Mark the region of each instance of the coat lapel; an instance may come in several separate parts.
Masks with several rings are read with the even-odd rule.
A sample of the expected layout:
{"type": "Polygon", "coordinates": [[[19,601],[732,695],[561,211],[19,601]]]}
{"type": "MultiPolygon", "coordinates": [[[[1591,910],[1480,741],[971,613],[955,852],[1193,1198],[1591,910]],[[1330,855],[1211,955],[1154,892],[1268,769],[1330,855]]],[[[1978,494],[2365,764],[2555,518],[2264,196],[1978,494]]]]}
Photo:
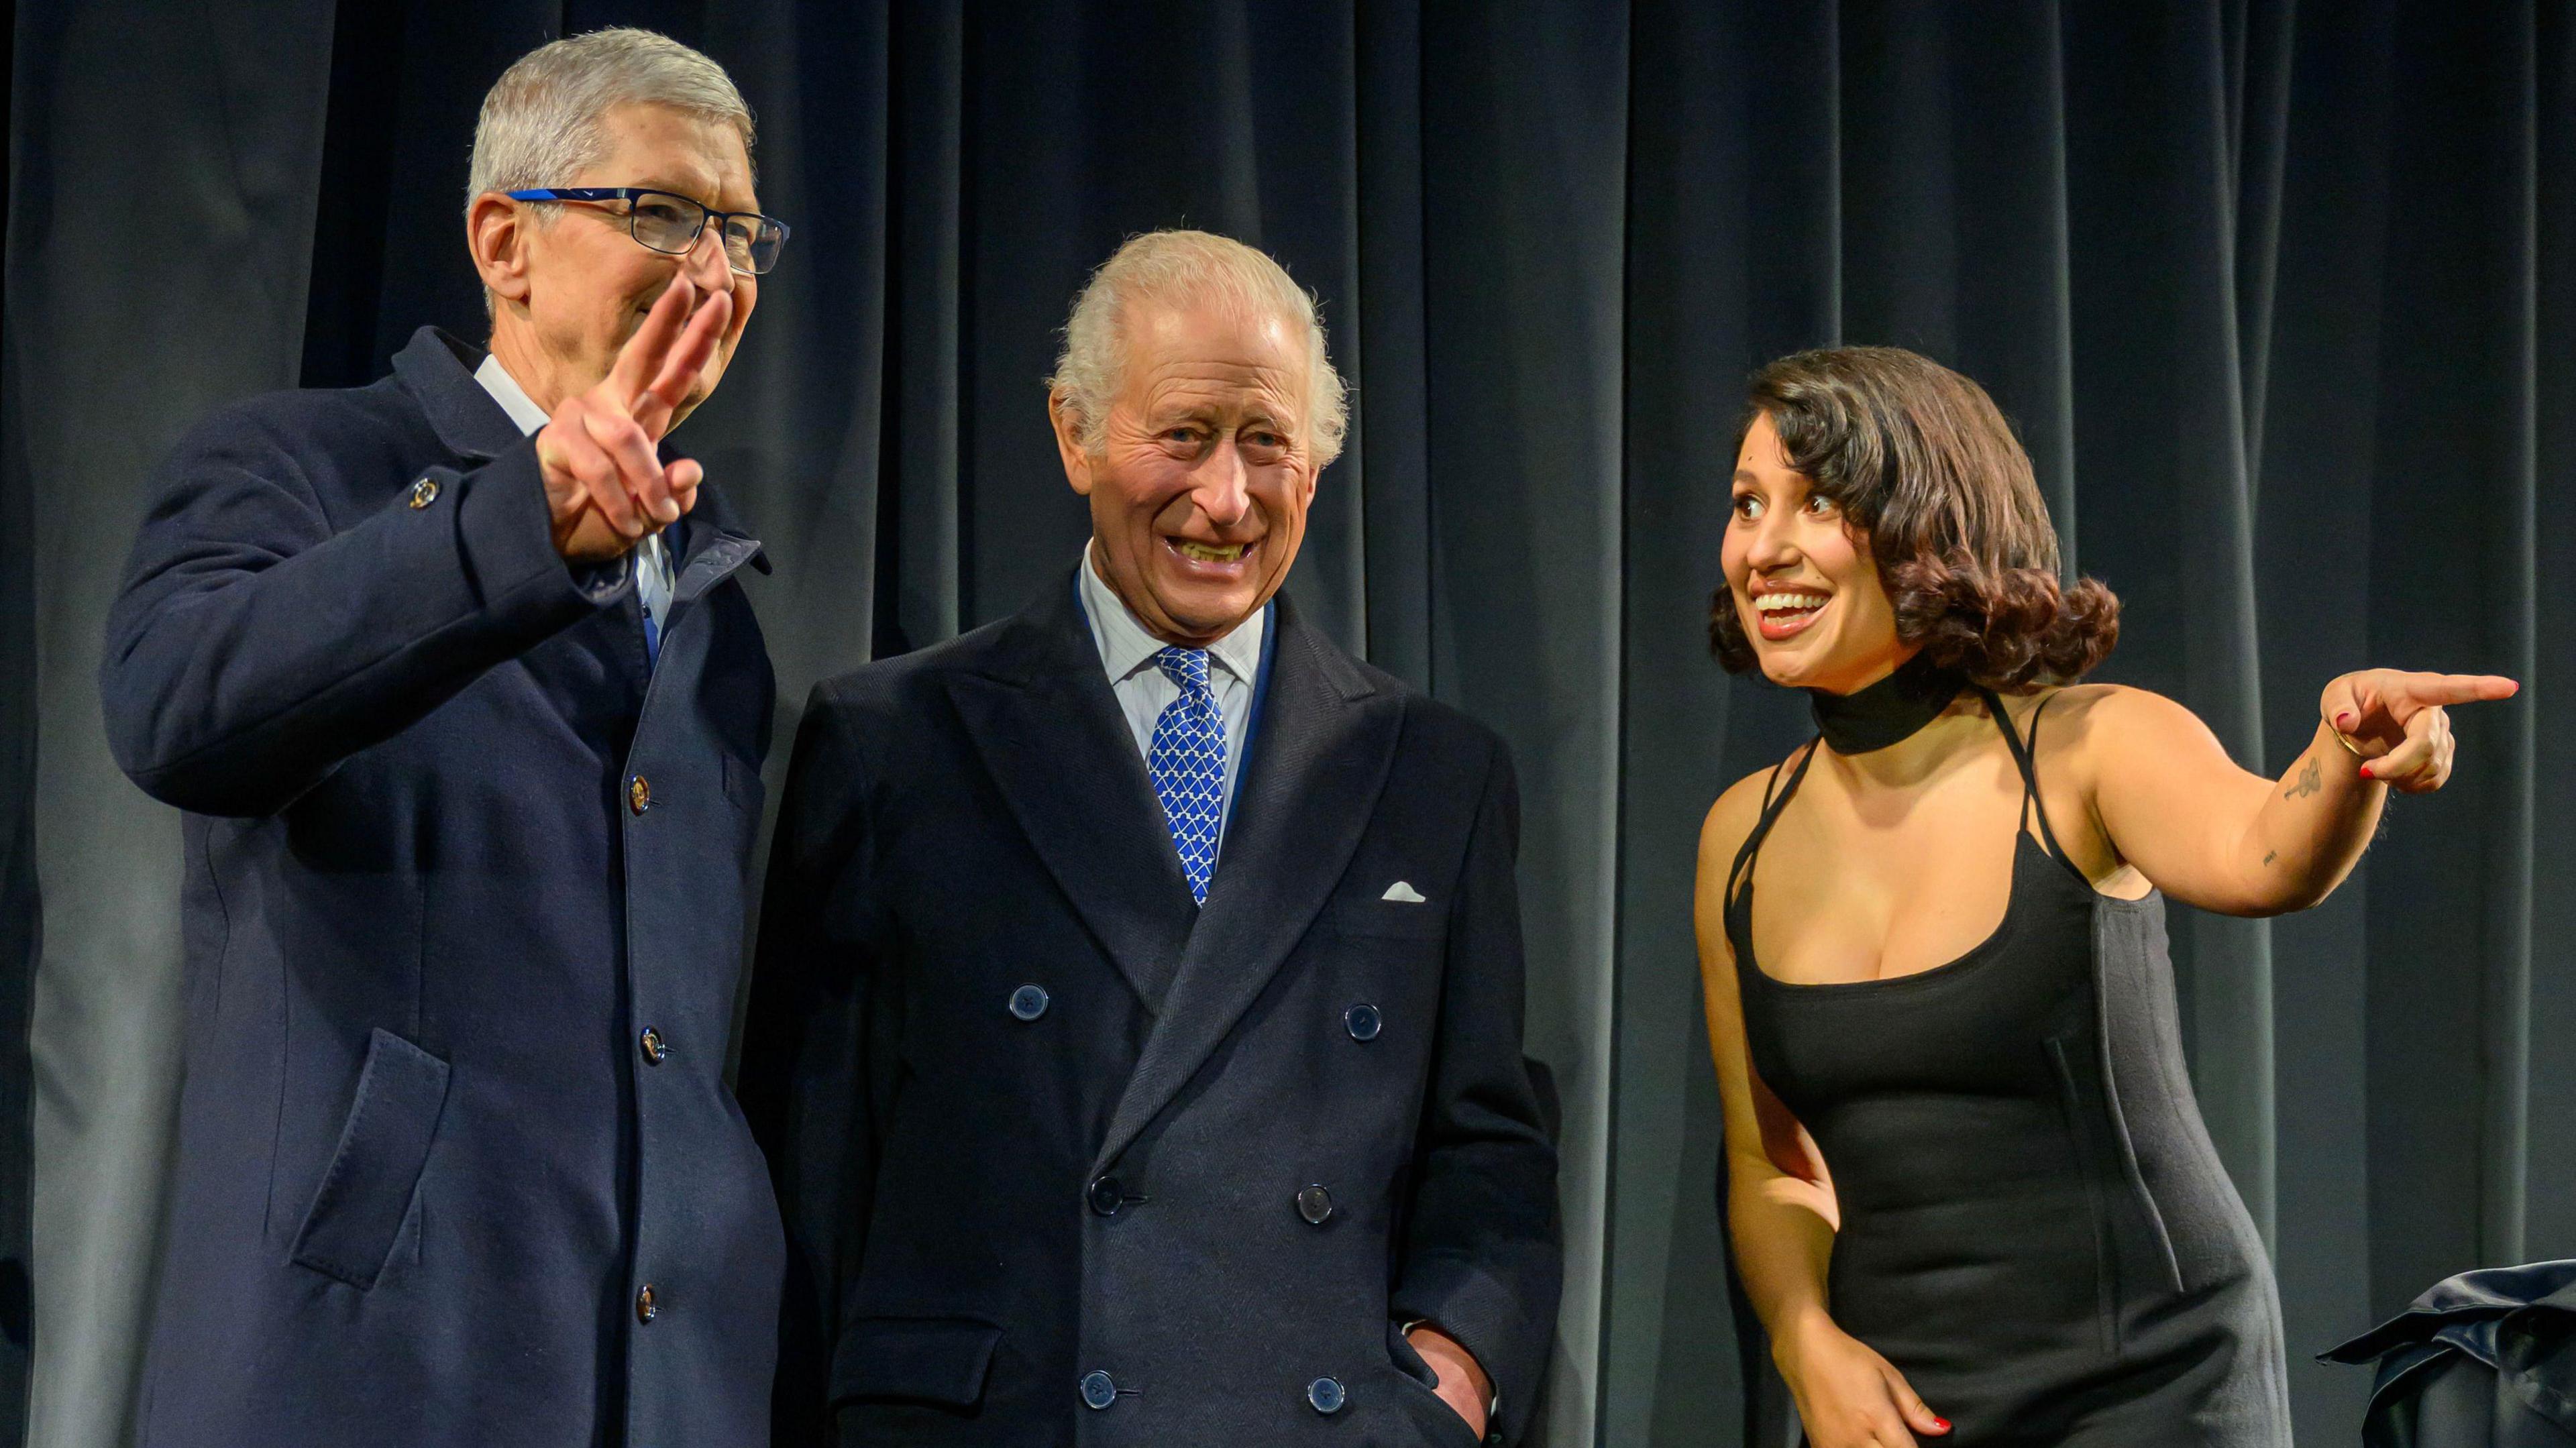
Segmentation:
{"type": "Polygon", "coordinates": [[[1018,823],[1084,921],[1149,1008],[1160,1011],[1197,911],[1129,728],[1120,714],[1067,573],[1037,606],[1012,619],[989,670],[952,677],[948,691],[971,738],[1018,823]]]}
{"type": "Polygon", "coordinates": [[[1400,697],[1379,691],[1329,643],[1306,628],[1283,596],[1275,620],[1281,630],[1259,732],[1216,872],[1162,1011],[1148,1036],[1094,1163],[1103,1171],[1174,1098],[1268,984],[1308,928],[1355,851],[1386,780],[1403,713],[1400,697]]]}

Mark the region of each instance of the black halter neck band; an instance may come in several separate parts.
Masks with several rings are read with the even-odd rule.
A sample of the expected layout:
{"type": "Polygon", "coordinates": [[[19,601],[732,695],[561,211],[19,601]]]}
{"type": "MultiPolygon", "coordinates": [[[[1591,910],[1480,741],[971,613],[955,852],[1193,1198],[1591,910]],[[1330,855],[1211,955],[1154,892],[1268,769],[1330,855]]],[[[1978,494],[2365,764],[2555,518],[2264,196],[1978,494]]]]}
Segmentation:
{"type": "Polygon", "coordinates": [[[1891,746],[1914,734],[1938,716],[1969,682],[1961,672],[1935,664],[1928,652],[1919,652],[1886,678],[1847,695],[1808,689],[1814,720],[1827,746],[1842,755],[1865,753],[1891,746]]]}

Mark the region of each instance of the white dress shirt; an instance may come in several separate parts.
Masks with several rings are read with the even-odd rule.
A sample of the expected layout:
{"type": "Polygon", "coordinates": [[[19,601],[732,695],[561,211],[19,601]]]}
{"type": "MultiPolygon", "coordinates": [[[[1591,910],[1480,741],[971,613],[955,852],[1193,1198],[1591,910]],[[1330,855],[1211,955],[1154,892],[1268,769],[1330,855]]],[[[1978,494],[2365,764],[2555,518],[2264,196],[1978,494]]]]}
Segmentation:
{"type": "MultiPolygon", "coordinates": [[[[1114,694],[1142,755],[1148,754],[1154,731],[1164,709],[1179,697],[1179,688],[1157,665],[1154,658],[1167,645],[1148,631],[1100,575],[1091,547],[1086,546],[1080,577],[1081,599],[1114,694]]],[[[1250,705],[1261,657],[1268,612],[1267,605],[1209,647],[1209,679],[1225,730],[1224,786],[1220,838],[1229,822],[1248,732],[1250,705]]]]}
{"type": "MultiPolygon", "coordinates": [[[[634,552],[640,563],[636,582],[642,605],[658,630],[666,624],[674,586],[670,558],[659,531],[644,537],[634,552]]],[[[524,435],[532,435],[548,423],[549,418],[492,354],[488,354],[473,377],[497,401],[524,435]]]]}

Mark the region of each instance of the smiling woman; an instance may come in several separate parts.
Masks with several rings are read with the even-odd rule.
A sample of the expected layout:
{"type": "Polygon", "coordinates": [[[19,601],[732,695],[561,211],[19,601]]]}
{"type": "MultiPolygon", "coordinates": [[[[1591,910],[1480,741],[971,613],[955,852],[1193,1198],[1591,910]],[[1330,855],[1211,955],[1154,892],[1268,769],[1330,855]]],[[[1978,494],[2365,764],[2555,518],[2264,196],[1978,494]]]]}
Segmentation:
{"type": "Polygon", "coordinates": [[[2452,767],[2446,705],[2510,695],[2512,680],[2364,670],[2325,685],[2316,736],[2280,782],[2239,769],[2187,709],[2143,690],[2079,683],[2117,638],[2118,603],[2098,581],[2060,587],[2056,541],[2027,457],[1982,389],[1930,360],[1891,348],[1799,353],[1756,374],[1738,455],[1710,635],[1722,661],[1809,691],[1821,738],[1720,796],[1701,835],[1696,912],[1708,1029],[1725,1107],[1729,1228],[1744,1281],[1815,1448],[1907,1448],[1923,1437],[2060,1448],[2280,1448],[2288,1442],[2281,1321],[2264,1247],[2204,1131],[2184,1066],[2159,892],[2212,911],[2258,916],[2315,905],[2347,875],[2371,836],[2388,789],[2437,790],[2452,767]]]}
{"type": "MultiPolygon", "coordinates": [[[[2058,544],[2026,455],[1988,395],[1970,380],[1917,354],[1892,347],[1858,347],[1798,353],[1768,365],[1750,384],[1747,424],[1775,446],[1748,450],[1751,457],[1801,481],[1797,505],[1855,526],[1854,544],[1877,561],[1900,639],[1985,686],[2010,692],[2081,677],[2108,656],[2118,637],[2119,606],[2109,589],[2092,578],[2061,587],[2058,544]]],[[[1771,590],[1751,600],[1768,639],[1786,640],[1822,615],[1825,596],[1771,590]]],[[[1757,662],[1730,588],[1721,586],[1711,603],[1712,648],[1729,672],[1746,672],[1757,662]]],[[[1767,506],[1765,499],[1742,497],[1736,509],[1767,506]]]]}

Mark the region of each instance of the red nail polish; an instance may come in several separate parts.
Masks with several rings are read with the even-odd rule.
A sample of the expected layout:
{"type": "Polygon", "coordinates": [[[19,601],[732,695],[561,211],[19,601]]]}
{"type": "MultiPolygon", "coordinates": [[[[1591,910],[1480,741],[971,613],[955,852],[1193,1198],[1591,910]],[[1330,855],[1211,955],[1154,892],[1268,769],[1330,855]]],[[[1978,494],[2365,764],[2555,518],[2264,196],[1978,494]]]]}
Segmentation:
{"type": "Polygon", "coordinates": [[[1948,1420],[1935,1416],[1936,1431],[1945,1434],[1950,1431],[1951,1425],[1948,1420]]]}
{"type": "Polygon", "coordinates": [[[2375,777],[2369,765],[2365,763],[2359,767],[2358,773],[2361,779],[2372,781],[2375,777]]]}
{"type": "Polygon", "coordinates": [[[2346,728],[2353,717],[2349,710],[2336,714],[2335,724],[2338,729],[2346,728]]]}

